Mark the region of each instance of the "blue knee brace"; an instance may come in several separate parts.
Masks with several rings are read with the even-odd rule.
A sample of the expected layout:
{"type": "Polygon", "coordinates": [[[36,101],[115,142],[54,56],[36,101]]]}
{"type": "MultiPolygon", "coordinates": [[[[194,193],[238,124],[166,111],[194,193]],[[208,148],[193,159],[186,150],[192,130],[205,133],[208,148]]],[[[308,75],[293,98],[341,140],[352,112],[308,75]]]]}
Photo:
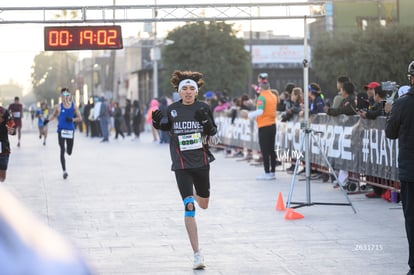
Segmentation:
{"type": "Polygon", "coordinates": [[[195,205],[194,203],[195,201],[193,197],[188,197],[183,200],[183,201],[185,208],[185,217],[194,217],[195,215],[195,205]],[[193,206],[191,210],[190,210],[188,206],[191,203],[193,206]]]}

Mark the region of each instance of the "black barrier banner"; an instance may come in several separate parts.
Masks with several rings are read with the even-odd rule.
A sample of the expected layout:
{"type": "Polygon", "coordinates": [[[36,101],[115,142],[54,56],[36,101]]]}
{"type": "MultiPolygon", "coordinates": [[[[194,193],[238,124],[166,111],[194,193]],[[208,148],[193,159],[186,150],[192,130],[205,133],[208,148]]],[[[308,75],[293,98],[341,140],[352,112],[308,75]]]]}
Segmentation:
{"type": "MultiPolygon", "coordinates": [[[[385,137],[385,117],[379,117],[374,120],[363,119],[358,116],[348,116],[342,115],[335,117],[324,114],[319,114],[310,117],[309,125],[310,151],[311,163],[326,167],[322,152],[324,152],[333,168],[355,172],[365,175],[378,177],[393,180],[398,180],[397,166],[398,150],[398,140],[392,140],[385,137]]],[[[232,125],[231,118],[224,115],[217,115],[215,119],[218,129],[218,136],[222,144],[250,149],[259,150],[257,125],[255,121],[240,118],[236,118],[232,125]]],[[[304,136],[303,121],[299,120],[284,122],[276,121],[277,128],[275,149],[279,160],[284,161],[289,161],[305,155],[305,145],[301,146],[304,136]]]]}

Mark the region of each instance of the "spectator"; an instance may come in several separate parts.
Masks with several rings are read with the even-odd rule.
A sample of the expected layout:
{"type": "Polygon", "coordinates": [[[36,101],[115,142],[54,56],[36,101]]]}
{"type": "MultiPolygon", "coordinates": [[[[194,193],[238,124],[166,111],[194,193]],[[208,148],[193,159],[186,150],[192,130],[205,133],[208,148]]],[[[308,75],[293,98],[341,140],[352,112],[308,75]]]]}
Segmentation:
{"type": "Polygon", "coordinates": [[[277,112],[284,112],[286,109],[286,101],[290,100],[290,96],[293,90],[296,86],[294,83],[288,83],[285,88],[284,91],[280,94],[278,106],[277,112]]]}
{"type": "Polygon", "coordinates": [[[292,92],[289,99],[285,101],[285,111],[282,115],[282,120],[280,121],[285,122],[291,120],[295,115],[298,116],[302,111],[303,110],[302,105],[302,89],[298,87],[295,87],[292,91],[292,92]]]}
{"type": "Polygon", "coordinates": [[[75,129],[77,128],[79,131],[80,132],[82,133],[84,129],[83,128],[84,123],[83,125],[84,117],[83,115],[84,111],[84,104],[82,103],[80,103],[78,107],[80,114],[81,112],[82,117],[82,121],[80,122],[75,122],[75,129]]]}
{"type": "Polygon", "coordinates": [[[384,108],[385,103],[387,94],[386,93],[386,92],[382,90],[381,86],[376,86],[374,90],[374,103],[370,109],[366,110],[359,110],[359,113],[360,117],[370,119],[376,119],[376,117],[385,115],[384,108]]]}
{"type": "Polygon", "coordinates": [[[321,96],[321,91],[320,86],[316,83],[311,83],[308,88],[309,92],[309,100],[310,98],[309,107],[309,114],[313,114],[324,113],[324,108],[325,104],[324,101],[321,96]]]}
{"type": "Polygon", "coordinates": [[[251,111],[255,109],[255,106],[252,100],[247,94],[243,94],[241,97],[241,101],[240,110],[244,110],[251,111]]]}
{"type": "Polygon", "coordinates": [[[258,130],[260,150],[263,158],[264,173],[256,178],[258,180],[274,180],[275,178],[276,159],[275,146],[276,124],[277,98],[270,89],[270,86],[266,79],[260,83],[260,93],[257,100],[257,106],[255,111],[247,112],[243,112],[243,117],[251,119],[256,118],[258,130]]]}
{"type": "MultiPolygon", "coordinates": [[[[323,97],[322,99],[323,94],[319,85],[319,84],[313,82],[309,84],[308,88],[309,94],[308,93],[309,99],[309,114],[312,115],[318,114],[320,113],[324,113],[325,101],[324,103],[323,97]]],[[[329,173],[322,172],[314,170],[310,171],[312,172],[319,175],[323,182],[327,182],[329,179],[329,173]]],[[[293,172],[294,168],[295,167],[290,167],[290,172],[293,172]]],[[[298,173],[305,172],[305,168],[303,170],[298,173]]]]}
{"type": "Polygon", "coordinates": [[[159,135],[158,130],[153,127],[152,122],[152,113],[154,110],[158,110],[159,106],[159,102],[157,99],[153,99],[150,101],[150,105],[147,111],[146,116],[146,122],[149,127],[150,127],[153,137],[153,142],[158,142],[159,138],[159,135]]]}
{"type": "Polygon", "coordinates": [[[338,93],[334,98],[332,108],[338,108],[340,105],[342,101],[343,97],[342,95],[343,91],[343,85],[348,82],[350,82],[350,78],[346,76],[339,76],[337,80],[337,87],[338,93]]]}
{"type": "Polygon", "coordinates": [[[234,122],[238,115],[239,109],[240,111],[241,103],[241,97],[235,97],[237,98],[233,98],[232,103],[228,109],[228,115],[230,116],[231,120],[231,124],[234,124],[234,122]]]}
{"type": "Polygon", "coordinates": [[[213,111],[214,113],[227,111],[230,107],[230,103],[227,101],[225,97],[220,97],[218,101],[218,105],[215,107],[213,111]]]}
{"type": "Polygon", "coordinates": [[[95,98],[94,96],[94,103],[92,115],[90,118],[91,122],[91,128],[95,130],[96,135],[92,135],[92,137],[102,137],[102,133],[100,123],[99,117],[101,104],[100,98],[96,96],[95,98]]]}
{"type": "Polygon", "coordinates": [[[342,114],[349,115],[355,115],[356,113],[356,103],[354,94],[355,92],[355,86],[350,82],[346,82],[341,89],[342,90],[341,94],[342,100],[337,108],[333,107],[331,108],[327,106],[324,107],[324,111],[329,115],[333,116],[337,116],[342,114]]]}
{"type": "MultiPolygon", "coordinates": [[[[240,104],[239,113],[243,111],[251,111],[255,110],[255,106],[252,100],[248,95],[249,94],[242,94],[240,98],[240,104]]],[[[236,157],[244,157],[244,160],[249,161],[253,159],[253,151],[245,147],[240,151],[241,150],[237,150],[234,155],[236,157]]]]}
{"type": "Polygon", "coordinates": [[[381,86],[381,84],[377,82],[371,82],[364,86],[364,88],[366,91],[368,98],[368,100],[369,106],[373,106],[375,103],[375,88],[379,86],[381,86]]]}
{"type": "Polygon", "coordinates": [[[370,103],[368,98],[368,94],[365,92],[361,92],[357,94],[356,98],[356,102],[357,110],[365,110],[365,111],[369,109],[370,107],[370,103]]]}
{"type": "Polygon", "coordinates": [[[126,99],[126,103],[124,113],[124,119],[126,127],[127,136],[131,136],[131,131],[132,133],[131,126],[131,110],[132,104],[131,106],[131,101],[130,99],[126,99]]]}
{"type": "Polygon", "coordinates": [[[109,136],[110,116],[110,108],[105,97],[102,96],[100,100],[101,104],[100,103],[99,119],[100,127],[103,138],[101,142],[109,142],[109,136]]]}
{"type": "Polygon", "coordinates": [[[89,118],[91,111],[91,110],[93,107],[93,100],[91,97],[88,101],[88,102],[83,109],[83,118],[85,125],[86,136],[92,135],[91,131],[91,127],[89,118]]]}
{"type": "Polygon", "coordinates": [[[141,129],[141,125],[142,115],[140,107],[139,102],[138,100],[134,100],[133,103],[132,113],[133,117],[132,122],[132,128],[134,133],[134,137],[133,141],[135,140],[139,140],[141,129]]]}
{"type": "Polygon", "coordinates": [[[261,83],[266,81],[267,83],[268,79],[268,73],[264,72],[259,74],[258,75],[257,80],[257,84],[252,84],[251,86],[255,92],[255,94],[259,94],[260,92],[260,85],[261,83]]]}
{"type": "MultiPolygon", "coordinates": [[[[164,117],[166,118],[167,116],[168,102],[166,97],[162,97],[160,101],[160,104],[158,109],[162,112],[163,116],[164,117]]],[[[170,140],[169,133],[169,131],[161,130],[159,130],[160,138],[160,144],[169,144],[170,140]]]]}
{"type": "MultiPolygon", "coordinates": [[[[331,108],[326,105],[324,109],[327,114],[333,116],[337,116],[342,114],[349,115],[356,115],[356,101],[354,96],[355,90],[355,86],[350,82],[345,82],[342,87],[341,97],[343,98],[338,108],[331,108]]],[[[348,179],[348,171],[340,170],[338,176],[338,181],[334,187],[338,188],[340,184],[342,187],[346,187],[348,179]]]]}
{"type": "Polygon", "coordinates": [[[122,126],[124,121],[124,117],[122,113],[122,109],[120,107],[118,102],[115,102],[114,105],[114,114],[113,112],[114,119],[115,137],[115,139],[118,139],[119,134],[123,138],[125,137],[123,132],[122,130],[122,126]]]}
{"type": "Polygon", "coordinates": [[[212,112],[217,105],[218,105],[218,101],[217,94],[215,92],[211,91],[207,91],[203,96],[205,101],[210,107],[210,108],[212,112]]]}
{"type": "MultiPolygon", "coordinates": [[[[371,119],[375,119],[379,116],[384,116],[385,114],[384,110],[385,100],[387,95],[385,91],[383,91],[380,85],[374,88],[374,103],[371,108],[367,110],[362,110],[364,109],[359,110],[359,114],[361,118],[371,119]]],[[[378,186],[374,185],[372,185],[373,191],[365,194],[367,198],[380,198],[382,194],[386,191],[382,188],[378,186]]],[[[375,177],[369,176],[367,176],[368,179],[372,179],[375,177]]]]}

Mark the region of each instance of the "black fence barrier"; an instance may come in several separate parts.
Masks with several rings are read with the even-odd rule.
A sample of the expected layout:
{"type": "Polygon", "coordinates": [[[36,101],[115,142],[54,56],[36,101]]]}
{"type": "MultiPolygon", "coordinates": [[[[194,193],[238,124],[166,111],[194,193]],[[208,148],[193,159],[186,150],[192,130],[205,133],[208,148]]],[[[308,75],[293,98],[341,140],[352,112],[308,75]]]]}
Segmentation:
{"type": "MultiPolygon", "coordinates": [[[[311,139],[310,154],[312,165],[324,167],[325,163],[319,148],[324,151],[332,167],[337,170],[346,170],[353,174],[365,177],[373,177],[391,182],[398,181],[398,167],[397,163],[398,151],[398,140],[386,139],[385,132],[386,117],[379,117],[374,120],[363,119],[358,116],[348,116],[342,115],[335,117],[324,114],[319,114],[309,117],[309,128],[313,130],[315,139],[311,139]],[[319,141],[321,146],[316,146],[319,141]]],[[[238,117],[232,122],[231,118],[223,114],[216,114],[215,120],[218,127],[218,140],[221,145],[237,147],[255,150],[259,150],[256,121],[238,117]]],[[[276,121],[277,128],[275,149],[279,160],[288,162],[305,154],[304,150],[300,146],[301,138],[303,134],[303,121],[301,117],[288,122],[276,121]]]]}

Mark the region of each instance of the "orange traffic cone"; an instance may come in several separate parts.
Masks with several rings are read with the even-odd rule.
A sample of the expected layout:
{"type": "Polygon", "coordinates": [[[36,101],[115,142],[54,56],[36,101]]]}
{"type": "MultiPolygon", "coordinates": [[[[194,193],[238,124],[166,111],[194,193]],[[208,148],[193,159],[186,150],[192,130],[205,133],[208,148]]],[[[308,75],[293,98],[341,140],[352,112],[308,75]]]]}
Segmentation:
{"type": "Polygon", "coordinates": [[[280,192],[279,191],[277,201],[275,209],[277,211],[284,211],[286,209],[283,201],[282,193],[280,192]]]}
{"type": "Polygon", "coordinates": [[[295,211],[291,208],[287,208],[286,210],[287,210],[285,215],[285,219],[290,220],[292,220],[301,219],[305,217],[301,214],[295,211]]]}

